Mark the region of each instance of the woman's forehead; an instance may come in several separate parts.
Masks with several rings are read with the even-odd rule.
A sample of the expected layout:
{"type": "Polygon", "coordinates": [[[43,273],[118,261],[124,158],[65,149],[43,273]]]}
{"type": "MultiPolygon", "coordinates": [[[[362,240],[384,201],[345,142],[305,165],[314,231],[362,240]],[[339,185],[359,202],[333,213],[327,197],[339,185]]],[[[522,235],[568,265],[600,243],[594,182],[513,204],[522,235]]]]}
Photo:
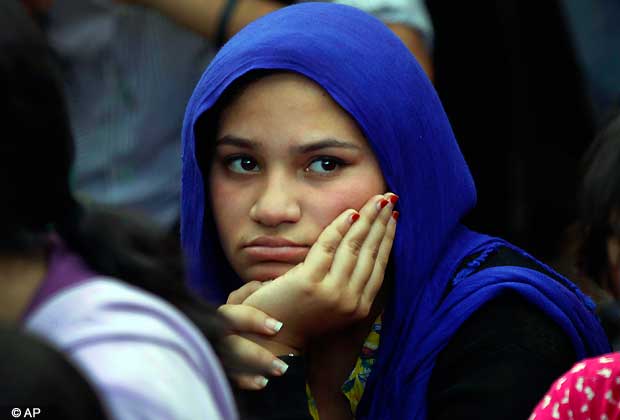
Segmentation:
{"type": "Polygon", "coordinates": [[[219,118],[217,140],[224,136],[240,137],[258,143],[272,143],[274,138],[289,143],[304,143],[329,140],[334,140],[356,144],[365,149],[367,145],[366,139],[357,123],[340,105],[335,102],[327,92],[316,83],[308,78],[297,74],[288,72],[271,74],[251,82],[224,108],[219,118]]]}
{"type": "Polygon", "coordinates": [[[227,102],[230,104],[235,102],[242,97],[250,97],[255,100],[258,97],[280,97],[293,96],[298,99],[307,99],[307,102],[320,99],[327,101],[334,101],[325,89],[313,80],[303,75],[294,72],[276,71],[254,76],[250,75],[237,81],[241,85],[232,89],[232,94],[230,98],[227,102]]]}

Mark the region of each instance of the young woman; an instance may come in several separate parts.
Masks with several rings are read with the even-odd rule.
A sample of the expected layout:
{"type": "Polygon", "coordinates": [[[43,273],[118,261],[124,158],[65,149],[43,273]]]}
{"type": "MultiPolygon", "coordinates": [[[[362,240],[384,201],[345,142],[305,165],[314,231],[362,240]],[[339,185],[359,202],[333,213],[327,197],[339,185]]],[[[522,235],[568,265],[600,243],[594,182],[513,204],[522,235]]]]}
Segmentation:
{"type": "Polygon", "coordinates": [[[217,338],[217,323],[214,312],[192,300],[185,289],[179,261],[155,233],[135,222],[103,212],[83,209],[73,197],[70,187],[70,173],[74,152],[69,123],[54,60],[44,39],[19,2],[9,1],[0,5],[0,85],[3,95],[0,104],[4,134],[0,147],[0,187],[3,193],[0,208],[0,321],[22,327],[53,344],[78,367],[92,385],[109,417],[117,419],[237,418],[228,384],[217,359],[205,336],[217,338]],[[185,315],[161,298],[168,299],[181,308],[185,315]],[[200,326],[198,330],[189,317],[200,326]]]}
{"type": "Polygon", "coordinates": [[[238,354],[263,365],[265,377],[238,377],[240,387],[256,390],[243,400],[251,418],[351,418],[390,419],[526,418],[551,382],[578,359],[609,350],[603,333],[592,312],[592,304],[574,285],[522,251],[504,241],[470,231],[459,221],[475,204],[475,187],[437,96],[420,67],[401,42],[381,22],[353,8],[331,4],[309,3],[285,8],[249,25],[223,47],[203,76],[187,108],[184,130],[182,236],[195,290],[220,303],[236,329],[227,339],[238,354]]]}

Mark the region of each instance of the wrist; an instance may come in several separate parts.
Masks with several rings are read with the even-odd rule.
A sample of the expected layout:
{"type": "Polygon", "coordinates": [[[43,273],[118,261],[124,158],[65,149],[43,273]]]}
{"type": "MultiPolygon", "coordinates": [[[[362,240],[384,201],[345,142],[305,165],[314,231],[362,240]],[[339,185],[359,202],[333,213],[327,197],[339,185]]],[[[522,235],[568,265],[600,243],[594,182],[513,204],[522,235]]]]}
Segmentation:
{"type": "Polygon", "coordinates": [[[281,341],[277,339],[277,336],[268,338],[264,336],[260,335],[252,334],[243,334],[244,337],[258,344],[269,351],[275,355],[288,355],[297,356],[303,354],[301,347],[296,347],[281,341]]]}
{"type": "Polygon", "coordinates": [[[276,341],[272,341],[264,346],[275,355],[283,355],[298,356],[304,353],[300,348],[296,348],[276,341]]]}

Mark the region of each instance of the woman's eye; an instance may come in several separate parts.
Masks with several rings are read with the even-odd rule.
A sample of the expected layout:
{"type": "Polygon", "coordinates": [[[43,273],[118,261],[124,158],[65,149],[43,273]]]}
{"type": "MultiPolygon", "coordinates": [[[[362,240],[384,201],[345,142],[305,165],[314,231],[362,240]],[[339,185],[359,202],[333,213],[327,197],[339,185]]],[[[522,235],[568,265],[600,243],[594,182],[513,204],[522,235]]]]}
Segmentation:
{"type": "Polygon", "coordinates": [[[340,168],[344,163],[339,159],[322,157],[324,158],[319,158],[311,162],[307,169],[307,171],[315,172],[320,174],[324,174],[332,172],[340,168]]]}
{"type": "Polygon", "coordinates": [[[240,156],[242,157],[235,157],[227,160],[227,165],[230,170],[237,173],[258,172],[260,168],[257,162],[253,158],[240,156]]]}

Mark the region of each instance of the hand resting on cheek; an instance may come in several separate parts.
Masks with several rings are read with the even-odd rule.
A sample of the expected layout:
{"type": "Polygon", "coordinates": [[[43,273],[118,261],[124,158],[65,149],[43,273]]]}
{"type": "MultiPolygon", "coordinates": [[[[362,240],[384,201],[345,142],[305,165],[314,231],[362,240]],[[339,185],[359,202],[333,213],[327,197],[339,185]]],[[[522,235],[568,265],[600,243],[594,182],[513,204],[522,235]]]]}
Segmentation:
{"type": "Polygon", "coordinates": [[[381,287],[395,233],[396,221],[392,209],[397,197],[392,194],[388,196],[379,195],[371,198],[358,213],[350,209],[345,211],[324,229],[304,261],[266,286],[260,288],[243,301],[244,305],[251,306],[271,315],[284,323],[283,329],[272,340],[301,352],[312,337],[347,326],[368,316],[375,297],[381,287]]]}
{"type": "MultiPolygon", "coordinates": [[[[282,375],[286,369],[273,354],[302,353],[310,339],[325,333],[343,328],[367,317],[376,296],[382,285],[394,237],[398,215],[393,209],[398,197],[393,194],[373,196],[359,212],[351,209],[345,211],[323,230],[304,261],[273,281],[263,283],[251,282],[231,293],[226,304],[218,309],[230,320],[234,330],[228,338],[230,344],[240,358],[250,365],[254,365],[267,374],[282,375]]],[[[246,389],[260,389],[266,385],[265,378],[242,375],[235,378],[239,386],[246,389]]]]}

